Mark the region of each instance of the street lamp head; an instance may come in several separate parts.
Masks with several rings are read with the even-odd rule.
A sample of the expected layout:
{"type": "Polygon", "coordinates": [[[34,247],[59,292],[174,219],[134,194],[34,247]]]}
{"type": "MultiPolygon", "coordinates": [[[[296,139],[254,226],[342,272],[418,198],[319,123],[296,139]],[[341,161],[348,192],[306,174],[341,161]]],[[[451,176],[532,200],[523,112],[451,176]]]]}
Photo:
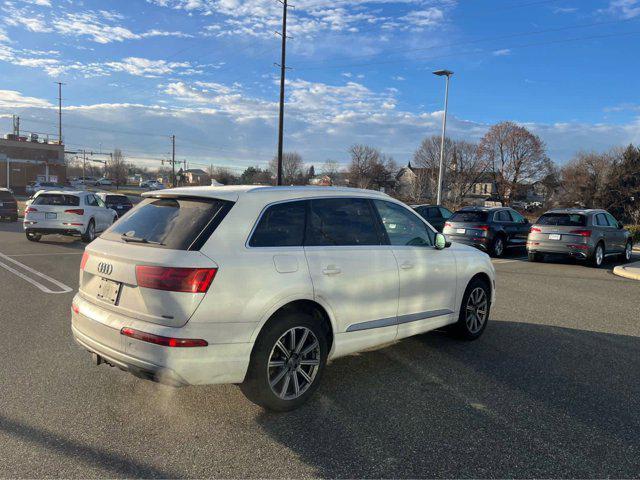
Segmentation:
{"type": "Polygon", "coordinates": [[[441,76],[445,76],[449,77],[449,76],[453,75],[454,71],[453,73],[452,71],[443,69],[444,70],[438,70],[433,72],[434,75],[441,76]]]}

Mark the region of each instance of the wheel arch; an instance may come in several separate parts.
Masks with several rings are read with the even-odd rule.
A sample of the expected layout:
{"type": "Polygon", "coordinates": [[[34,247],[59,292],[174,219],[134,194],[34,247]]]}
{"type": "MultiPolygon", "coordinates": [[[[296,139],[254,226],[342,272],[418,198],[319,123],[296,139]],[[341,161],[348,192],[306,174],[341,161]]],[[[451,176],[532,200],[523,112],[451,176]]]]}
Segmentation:
{"type": "Polygon", "coordinates": [[[251,340],[255,347],[256,342],[261,333],[265,331],[272,322],[281,314],[288,311],[301,311],[312,315],[321,324],[326,335],[328,346],[328,351],[330,355],[334,346],[334,342],[336,329],[333,319],[329,313],[329,309],[317,301],[312,299],[304,298],[298,298],[294,299],[289,299],[274,306],[270,310],[259,324],[252,334],[251,340]]]}
{"type": "Polygon", "coordinates": [[[479,280],[486,284],[486,285],[489,288],[491,301],[492,304],[495,297],[495,290],[493,282],[489,274],[483,271],[481,271],[474,274],[469,280],[465,288],[464,293],[468,289],[470,284],[475,280],[479,280]]]}

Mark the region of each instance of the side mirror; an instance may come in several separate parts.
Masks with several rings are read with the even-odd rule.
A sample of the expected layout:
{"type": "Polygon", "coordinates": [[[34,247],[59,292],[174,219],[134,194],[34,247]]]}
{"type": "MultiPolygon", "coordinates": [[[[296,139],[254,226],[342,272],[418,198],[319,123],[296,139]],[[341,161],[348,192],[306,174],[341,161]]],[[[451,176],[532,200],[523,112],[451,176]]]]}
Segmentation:
{"type": "Polygon", "coordinates": [[[438,250],[442,250],[451,246],[451,242],[447,241],[445,236],[441,233],[437,233],[435,239],[435,248],[438,250]]]}

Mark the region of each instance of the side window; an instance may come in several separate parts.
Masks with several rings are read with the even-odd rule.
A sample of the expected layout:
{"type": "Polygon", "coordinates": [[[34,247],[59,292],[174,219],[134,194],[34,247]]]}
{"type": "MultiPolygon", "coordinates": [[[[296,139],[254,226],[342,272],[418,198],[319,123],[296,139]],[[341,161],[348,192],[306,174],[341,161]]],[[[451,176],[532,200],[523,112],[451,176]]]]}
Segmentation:
{"type": "Polygon", "coordinates": [[[268,207],[261,217],[259,222],[248,244],[252,247],[271,247],[302,246],[303,244],[306,210],[306,201],[297,201],[277,204],[268,207]]]}
{"type": "Polygon", "coordinates": [[[441,218],[440,210],[436,207],[429,207],[428,210],[428,218],[436,219],[441,218]]]}
{"type": "Polygon", "coordinates": [[[414,214],[401,206],[397,204],[380,200],[373,200],[378,211],[389,239],[391,245],[400,246],[415,246],[419,247],[430,246],[434,245],[434,233],[414,214]]]}
{"type": "Polygon", "coordinates": [[[92,195],[87,195],[85,198],[85,203],[90,206],[98,206],[98,204],[94,196],[92,195]]]}
{"type": "Polygon", "coordinates": [[[596,216],[596,222],[595,222],[597,226],[609,226],[609,224],[604,214],[600,213],[599,212],[596,216]]]}
{"type": "Polygon", "coordinates": [[[451,211],[446,208],[442,207],[438,207],[440,211],[442,216],[445,220],[450,218],[453,215],[451,211]]]}
{"type": "Polygon", "coordinates": [[[501,222],[512,222],[511,217],[508,212],[509,211],[503,210],[502,210],[495,213],[494,214],[494,221],[501,222]]]}
{"type": "Polygon", "coordinates": [[[381,241],[376,224],[377,220],[374,216],[368,200],[355,198],[338,198],[334,199],[318,199],[310,201],[309,216],[307,223],[307,232],[305,246],[347,246],[380,245],[381,241]]]}
{"type": "Polygon", "coordinates": [[[608,221],[610,226],[614,226],[614,227],[618,228],[620,224],[611,214],[607,213],[605,213],[605,215],[608,221]]]}
{"type": "Polygon", "coordinates": [[[94,196],[95,200],[97,203],[97,205],[103,208],[106,208],[106,206],[104,202],[100,197],[96,196],[94,196]]]}
{"type": "Polygon", "coordinates": [[[514,210],[510,210],[509,212],[514,222],[518,223],[522,223],[522,224],[526,223],[526,219],[520,214],[514,210]]]}

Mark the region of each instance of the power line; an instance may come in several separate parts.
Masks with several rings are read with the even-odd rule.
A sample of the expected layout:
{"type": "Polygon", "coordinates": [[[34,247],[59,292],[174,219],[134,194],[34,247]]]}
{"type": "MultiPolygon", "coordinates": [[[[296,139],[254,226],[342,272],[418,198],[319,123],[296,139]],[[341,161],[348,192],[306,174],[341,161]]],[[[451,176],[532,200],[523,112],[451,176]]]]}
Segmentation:
{"type": "MultiPolygon", "coordinates": [[[[454,57],[464,55],[483,54],[487,52],[486,50],[473,50],[471,51],[461,52],[415,59],[403,59],[382,61],[365,63],[347,64],[329,66],[301,68],[297,70],[309,70],[338,69],[373,66],[411,62],[416,62],[427,61],[444,58],[454,57]]],[[[537,42],[510,46],[506,46],[507,49],[526,48],[536,46],[540,46],[556,44],[568,43],[585,40],[599,39],[640,34],[640,31],[632,31],[612,34],[596,35],[549,41],[537,42]]]]}
{"type": "MultiPolygon", "coordinates": [[[[351,59],[356,58],[369,58],[396,53],[409,53],[437,49],[449,48],[456,46],[473,44],[499,40],[504,40],[508,39],[548,33],[552,33],[577,29],[635,21],[639,20],[640,17],[597,22],[559,27],[502,35],[452,43],[432,46],[408,49],[398,49],[386,50],[376,53],[352,56],[348,57],[351,59]]],[[[305,63],[296,63],[297,68],[307,69],[308,66],[321,65],[321,62],[315,62],[305,63]]]]}

